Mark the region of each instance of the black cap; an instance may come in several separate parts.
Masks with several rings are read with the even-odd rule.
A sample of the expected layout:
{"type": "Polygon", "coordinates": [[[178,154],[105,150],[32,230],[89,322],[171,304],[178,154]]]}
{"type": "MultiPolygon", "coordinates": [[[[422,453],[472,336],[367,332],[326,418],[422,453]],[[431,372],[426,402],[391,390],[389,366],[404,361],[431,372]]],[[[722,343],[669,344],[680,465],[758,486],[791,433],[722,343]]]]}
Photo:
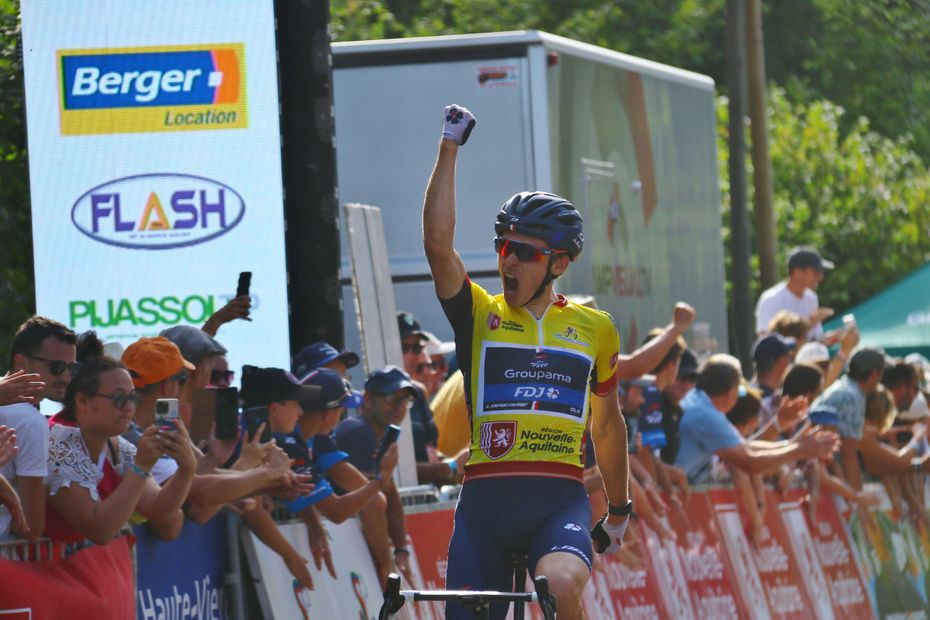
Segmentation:
{"type": "Polygon", "coordinates": [[[678,374],[678,379],[685,379],[696,380],[699,373],[699,366],[697,358],[693,352],[689,349],[685,349],[680,359],[678,374]]]}
{"type": "Polygon", "coordinates": [[[305,412],[322,411],[341,406],[353,393],[351,386],[337,371],[326,368],[318,368],[310,373],[303,381],[303,386],[315,386],[320,388],[321,392],[316,399],[300,401],[305,412]]]}
{"type": "Polygon", "coordinates": [[[240,394],[242,399],[247,407],[264,406],[276,402],[292,400],[300,402],[313,402],[319,399],[322,391],[321,386],[307,385],[301,385],[299,381],[294,375],[279,368],[261,368],[247,365],[243,367],[240,394]]]}
{"type": "Polygon", "coordinates": [[[773,333],[766,336],[757,341],[753,349],[752,353],[754,361],[758,364],[767,360],[777,360],[795,348],[797,342],[792,338],[786,338],[777,333],[773,333]]]}
{"type": "Polygon", "coordinates": [[[404,340],[410,336],[419,336],[422,341],[427,339],[426,333],[422,331],[420,324],[412,314],[408,312],[399,312],[397,316],[399,332],[401,340],[404,340]]]}
{"type": "Polygon", "coordinates": [[[388,366],[382,369],[372,372],[368,377],[365,384],[365,391],[385,395],[393,394],[402,389],[408,389],[415,393],[414,390],[416,389],[409,376],[405,371],[395,366],[388,366]]]}
{"type": "Polygon", "coordinates": [[[795,269],[807,269],[812,268],[818,271],[831,270],[835,267],[833,262],[823,259],[817,251],[806,247],[799,247],[792,250],[789,256],[787,265],[789,273],[795,269]]]}

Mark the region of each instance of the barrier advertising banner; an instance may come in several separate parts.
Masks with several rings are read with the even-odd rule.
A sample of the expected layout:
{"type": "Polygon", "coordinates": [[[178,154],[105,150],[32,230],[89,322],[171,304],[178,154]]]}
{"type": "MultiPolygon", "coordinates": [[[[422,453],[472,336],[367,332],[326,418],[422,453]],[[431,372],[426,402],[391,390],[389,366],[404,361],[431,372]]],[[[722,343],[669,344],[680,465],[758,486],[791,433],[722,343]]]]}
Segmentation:
{"type": "MultiPolygon", "coordinates": [[[[798,561],[814,548],[817,556],[808,560],[812,572],[821,571],[826,584],[821,585],[821,579],[817,577],[817,590],[822,601],[824,592],[829,594],[835,618],[864,619],[873,618],[873,613],[848,535],[847,529],[834,503],[832,495],[819,493],[813,512],[797,502],[807,495],[806,491],[792,490],[786,495],[794,501],[781,503],[782,516],[798,561]],[[807,520],[807,527],[800,523],[798,518],[807,520]]],[[[830,617],[822,610],[823,617],[830,617]]]]}
{"type": "MultiPolygon", "coordinates": [[[[252,534],[248,533],[250,563],[260,581],[258,587],[263,591],[262,602],[268,617],[301,619],[348,618],[363,620],[375,620],[383,599],[375,569],[357,519],[351,519],[341,524],[326,523],[337,578],[333,579],[326,569],[318,570],[311,559],[308,566],[314,583],[314,590],[306,590],[295,581],[280,557],[252,534]]],[[[278,524],[279,531],[304,558],[312,559],[306,525],[301,522],[278,524]]]]}
{"type": "Polygon", "coordinates": [[[218,337],[230,350],[230,368],[238,369],[244,361],[262,366],[287,364],[289,351],[275,36],[273,1],[201,0],[194,7],[186,0],[71,0],[64,2],[21,0],[37,311],[80,331],[95,329],[104,340],[127,344],[178,324],[199,325],[234,296],[239,272],[252,271],[253,323],[238,321],[223,328],[218,337]]]}
{"type": "Polygon", "coordinates": [[[56,620],[62,618],[94,618],[104,620],[123,620],[134,616],[134,604],[132,599],[133,575],[131,539],[123,536],[103,546],[93,546],[82,550],[60,561],[43,561],[31,562],[0,559],[0,618],[7,620],[56,620]]]}
{"type": "Polygon", "coordinates": [[[227,568],[227,520],[221,516],[212,519],[202,526],[187,520],[178,539],[168,542],[153,537],[144,526],[134,527],[137,537],[137,560],[136,617],[140,620],[160,620],[166,618],[177,620],[220,620],[225,617],[223,601],[223,581],[227,568]]]}
{"type": "Polygon", "coordinates": [[[676,535],[692,606],[698,618],[736,619],[748,615],[730,585],[732,580],[727,564],[720,550],[719,538],[713,517],[713,511],[705,493],[691,493],[685,502],[684,511],[672,509],[669,514],[670,524],[676,535]]]}

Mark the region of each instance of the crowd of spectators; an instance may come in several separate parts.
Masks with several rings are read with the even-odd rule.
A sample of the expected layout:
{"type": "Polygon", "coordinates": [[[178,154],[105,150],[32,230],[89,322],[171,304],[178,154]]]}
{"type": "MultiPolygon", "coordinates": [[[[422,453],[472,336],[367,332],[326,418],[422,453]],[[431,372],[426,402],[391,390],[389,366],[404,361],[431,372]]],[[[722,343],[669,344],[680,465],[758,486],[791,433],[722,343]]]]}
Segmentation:
{"type": "MultiPolygon", "coordinates": [[[[27,319],[12,338],[9,373],[0,379],[0,536],[104,543],[118,535],[127,523],[141,525],[166,542],[179,536],[186,519],[202,524],[226,509],[234,512],[284,563],[302,587],[313,588],[308,562],[277,529],[273,513],[277,506],[306,524],[313,563],[335,575],[325,522],[337,524],[357,515],[381,580],[397,570],[413,583],[403,505],[393,474],[400,457],[396,443],[379,459],[375,453],[388,428],[409,418],[418,483],[438,486],[462,482],[472,438],[461,370],[457,369],[453,344],[440,341],[407,312],[397,314],[404,366],[373,369],[359,393],[350,385],[348,371],[360,363],[359,355],[317,341],[294,356],[290,369],[243,366],[238,395],[242,411],[264,410],[267,416],[256,429],[241,420],[235,435],[218,437],[217,424],[198,442],[189,433],[203,394],[236,383],[217,333],[226,322],[249,317],[249,298],[231,300],[201,328],[180,325],[122,347],[102,343],[93,332],[78,334],[46,316],[27,319]],[[177,402],[178,419],[159,421],[158,409],[162,402],[177,402]],[[44,400],[58,403],[55,414],[46,418],[37,407],[44,400]]],[[[799,483],[836,492],[855,508],[875,505],[876,495],[862,491],[865,479],[883,482],[896,512],[911,519],[927,520],[919,475],[930,470],[925,421],[930,416],[924,391],[926,359],[894,360],[875,348],[861,347],[854,320],[826,333],[821,324],[833,311],[819,306],[815,289],[831,265],[811,249],[799,249],[788,260],[788,280],[762,294],[757,309],[758,334],[751,373],[727,354],[696,355],[683,338],[696,315],[688,304],[676,304],[669,324],[651,330],[641,346],[618,363],[620,406],[628,427],[632,495],[636,512],[662,538],[674,536],[663,516],[682,505],[693,484],[732,483],[749,516],[749,539],[759,543],[766,509],[766,484],[782,490],[799,483]]],[[[585,457],[585,483],[597,516],[607,504],[591,443],[585,457]]],[[[642,563],[635,542],[620,551],[626,562],[642,563]]]]}

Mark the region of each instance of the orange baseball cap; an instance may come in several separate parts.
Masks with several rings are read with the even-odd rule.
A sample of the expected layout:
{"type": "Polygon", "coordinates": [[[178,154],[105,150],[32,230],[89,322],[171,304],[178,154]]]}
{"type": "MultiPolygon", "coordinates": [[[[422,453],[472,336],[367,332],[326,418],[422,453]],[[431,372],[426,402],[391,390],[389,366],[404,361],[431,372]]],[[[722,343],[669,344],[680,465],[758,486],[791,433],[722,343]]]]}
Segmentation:
{"type": "Polygon", "coordinates": [[[138,388],[154,384],[167,379],[177,374],[183,369],[194,370],[195,366],[183,358],[179,349],[174,343],[165,337],[160,336],[152,338],[142,338],[128,346],[122,356],[122,361],[130,371],[133,379],[134,386],[138,388]]]}

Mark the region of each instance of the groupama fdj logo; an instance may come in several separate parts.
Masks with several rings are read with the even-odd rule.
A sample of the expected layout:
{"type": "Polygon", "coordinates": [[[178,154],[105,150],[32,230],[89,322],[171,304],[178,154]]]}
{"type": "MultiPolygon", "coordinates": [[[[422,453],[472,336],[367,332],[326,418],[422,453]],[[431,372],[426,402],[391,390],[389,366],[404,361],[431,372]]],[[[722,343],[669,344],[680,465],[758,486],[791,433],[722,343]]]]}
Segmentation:
{"type": "Polygon", "coordinates": [[[105,49],[61,50],[57,52],[60,80],[61,130],[64,135],[240,128],[247,127],[243,44],[207,45],[105,49]]]}
{"type": "Polygon", "coordinates": [[[101,243],[128,248],[153,250],[174,248],[198,244],[225,234],[241,221],[245,212],[245,204],[240,194],[228,185],[203,177],[193,175],[166,173],[155,173],[132,176],[114,180],[95,187],[84,194],[74,203],[71,214],[72,222],[82,233],[101,243]]]}

